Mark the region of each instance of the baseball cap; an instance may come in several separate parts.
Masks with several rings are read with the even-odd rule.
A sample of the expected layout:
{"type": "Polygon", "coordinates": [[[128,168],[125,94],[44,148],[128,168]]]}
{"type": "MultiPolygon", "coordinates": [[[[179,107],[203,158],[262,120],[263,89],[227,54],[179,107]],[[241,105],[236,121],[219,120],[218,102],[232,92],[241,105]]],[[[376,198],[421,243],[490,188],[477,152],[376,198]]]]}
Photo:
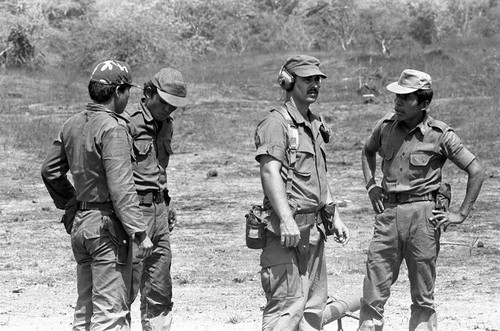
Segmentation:
{"type": "Polygon", "coordinates": [[[320,61],[316,58],[311,56],[305,55],[296,55],[288,58],[285,64],[285,68],[289,73],[294,74],[300,77],[307,77],[311,76],[318,75],[324,78],[328,77],[324,73],[319,70],[320,61]]]}
{"type": "Polygon", "coordinates": [[[171,68],[163,68],[156,74],[152,80],[152,83],[157,87],[158,93],[162,99],[171,105],[175,107],[183,107],[187,105],[188,101],[186,97],[187,95],[187,88],[182,75],[178,70],[171,68]]]}
{"type": "Polygon", "coordinates": [[[132,83],[132,77],[130,68],[128,64],[124,62],[115,60],[107,60],[98,64],[94,69],[90,77],[90,81],[98,82],[107,85],[124,85],[137,86],[132,83]]]}
{"type": "Polygon", "coordinates": [[[397,94],[408,94],[414,92],[418,90],[422,90],[431,89],[432,85],[432,81],[430,75],[424,72],[416,70],[410,69],[405,69],[401,74],[398,81],[390,84],[385,87],[390,91],[397,94]]]}

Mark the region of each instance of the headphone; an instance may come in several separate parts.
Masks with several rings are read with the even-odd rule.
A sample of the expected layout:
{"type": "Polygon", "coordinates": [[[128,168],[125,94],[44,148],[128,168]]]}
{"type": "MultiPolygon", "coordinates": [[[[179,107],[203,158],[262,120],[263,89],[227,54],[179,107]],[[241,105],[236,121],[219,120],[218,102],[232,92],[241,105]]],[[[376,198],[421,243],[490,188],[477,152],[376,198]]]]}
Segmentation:
{"type": "Polygon", "coordinates": [[[277,81],[281,88],[285,90],[286,91],[291,91],[293,88],[295,81],[295,80],[294,76],[287,71],[285,67],[286,63],[281,68],[279,72],[277,81]]]}

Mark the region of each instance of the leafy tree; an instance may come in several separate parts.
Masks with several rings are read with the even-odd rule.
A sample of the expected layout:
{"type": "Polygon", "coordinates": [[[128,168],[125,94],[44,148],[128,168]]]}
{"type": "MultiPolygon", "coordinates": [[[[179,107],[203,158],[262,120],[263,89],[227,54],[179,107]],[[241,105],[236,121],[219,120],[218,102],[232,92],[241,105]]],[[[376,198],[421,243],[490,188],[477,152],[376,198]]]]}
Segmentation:
{"type": "Polygon", "coordinates": [[[358,13],[358,9],[354,0],[323,0],[315,6],[308,8],[305,15],[307,19],[306,24],[311,27],[310,32],[315,36],[317,45],[324,44],[328,46],[329,41],[337,40],[343,50],[347,50],[353,41],[355,36],[361,24],[358,13]]]}
{"type": "Polygon", "coordinates": [[[387,0],[380,3],[372,4],[361,9],[360,14],[360,21],[363,22],[363,31],[370,40],[375,43],[383,55],[389,57],[391,54],[391,50],[397,42],[401,41],[407,33],[407,28],[408,16],[407,7],[403,4],[396,0],[387,0]]]}
{"type": "Polygon", "coordinates": [[[434,11],[430,2],[426,1],[410,5],[409,15],[410,15],[409,31],[408,32],[411,37],[420,44],[424,47],[431,44],[435,39],[437,35],[437,31],[436,27],[435,18],[436,15],[434,11]]]}
{"type": "Polygon", "coordinates": [[[489,38],[494,36],[500,33],[500,6],[495,6],[488,11],[484,16],[477,17],[477,18],[471,21],[470,25],[473,32],[481,37],[485,37],[489,38]]]}

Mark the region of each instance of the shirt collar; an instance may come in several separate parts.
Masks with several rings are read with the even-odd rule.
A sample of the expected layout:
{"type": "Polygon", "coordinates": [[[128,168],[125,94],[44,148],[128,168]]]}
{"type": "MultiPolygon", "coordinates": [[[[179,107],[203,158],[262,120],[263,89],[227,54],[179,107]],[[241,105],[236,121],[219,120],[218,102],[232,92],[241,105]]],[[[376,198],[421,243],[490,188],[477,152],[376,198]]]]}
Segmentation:
{"type": "Polygon", "coordinates": [[[425,134],[429,126],[431,119],[428,115],[426,111],[423,120],[417,125],[415,129],[419,129],[423,135],[425,134]]]}
{"type": "MultiPolygon", "coordinates": [[[[432,118],[425,112],[424,117],[421,122],[414,127],[414,128],[409,130],[408,128],[404,129],[409,133],[410,133],[416,130],[418,130],[423,134],[425,134],[431,122],[432,118]]],[[[396,120],[396,125],[397,125],[401,128],[405,128],[405,126],[403,123],[396,120]]]]}
{"type": "Polygon", "coordinates": [[[153,122],[154,120],[154,119],[151,113],[147,107],[144,102],[145,99],[143,98],[140,103],[140,107],[142,107],[143,112],[145,121],[148,122],[153,122]]]}
{"type": "Polygon", "coordinates": [[[102,104],[100,104],[93,102],[91,102],[86,105],[86,110],[91,111],[99,111],[111,113],[115,113],[113,111],[107,108],[102,104]]]}
{"type": "Polygon", "coordinates": [[[284,103],[285,107],[288,111],[290,115],[296,124],[305,124],[306,122],[304,118],[300,112],[298,110],[292,101],[289,100],[284,103]]]}
{"type": "Polygon", "coordinates": [[[124,111],[121,115],[115,112],[114,112],[103,105],[97,103],[91,102],[86,105],[86,110],[90,111],[101,112],[105,112],[110,114],[113,116],[121,119],[128,123],[130,122],[128,117],[124,111]]]}

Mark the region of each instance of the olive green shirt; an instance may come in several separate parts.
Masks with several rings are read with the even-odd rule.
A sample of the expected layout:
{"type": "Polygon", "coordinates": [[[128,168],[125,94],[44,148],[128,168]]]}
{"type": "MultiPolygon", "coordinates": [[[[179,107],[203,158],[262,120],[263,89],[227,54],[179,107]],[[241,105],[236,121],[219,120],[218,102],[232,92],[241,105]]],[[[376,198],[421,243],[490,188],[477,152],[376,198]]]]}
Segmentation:
{"type": "Polygon", "coordinates": [[[465,169],[476,157],[464,147],[454,130],[443,122],[434,119],[426,113],[422,122],[412,129],[408,129],[398,121],[395,114],[389,113],[376,124],[372,133],[366,143],[366,150],[373,152],[378,152],[382,159],[381,165],[383,176],[382,187],[389,193],[402,193],[420,196],[438,190],[442,177],[442,168],[448,158],[461,169],[465,169]]]}

